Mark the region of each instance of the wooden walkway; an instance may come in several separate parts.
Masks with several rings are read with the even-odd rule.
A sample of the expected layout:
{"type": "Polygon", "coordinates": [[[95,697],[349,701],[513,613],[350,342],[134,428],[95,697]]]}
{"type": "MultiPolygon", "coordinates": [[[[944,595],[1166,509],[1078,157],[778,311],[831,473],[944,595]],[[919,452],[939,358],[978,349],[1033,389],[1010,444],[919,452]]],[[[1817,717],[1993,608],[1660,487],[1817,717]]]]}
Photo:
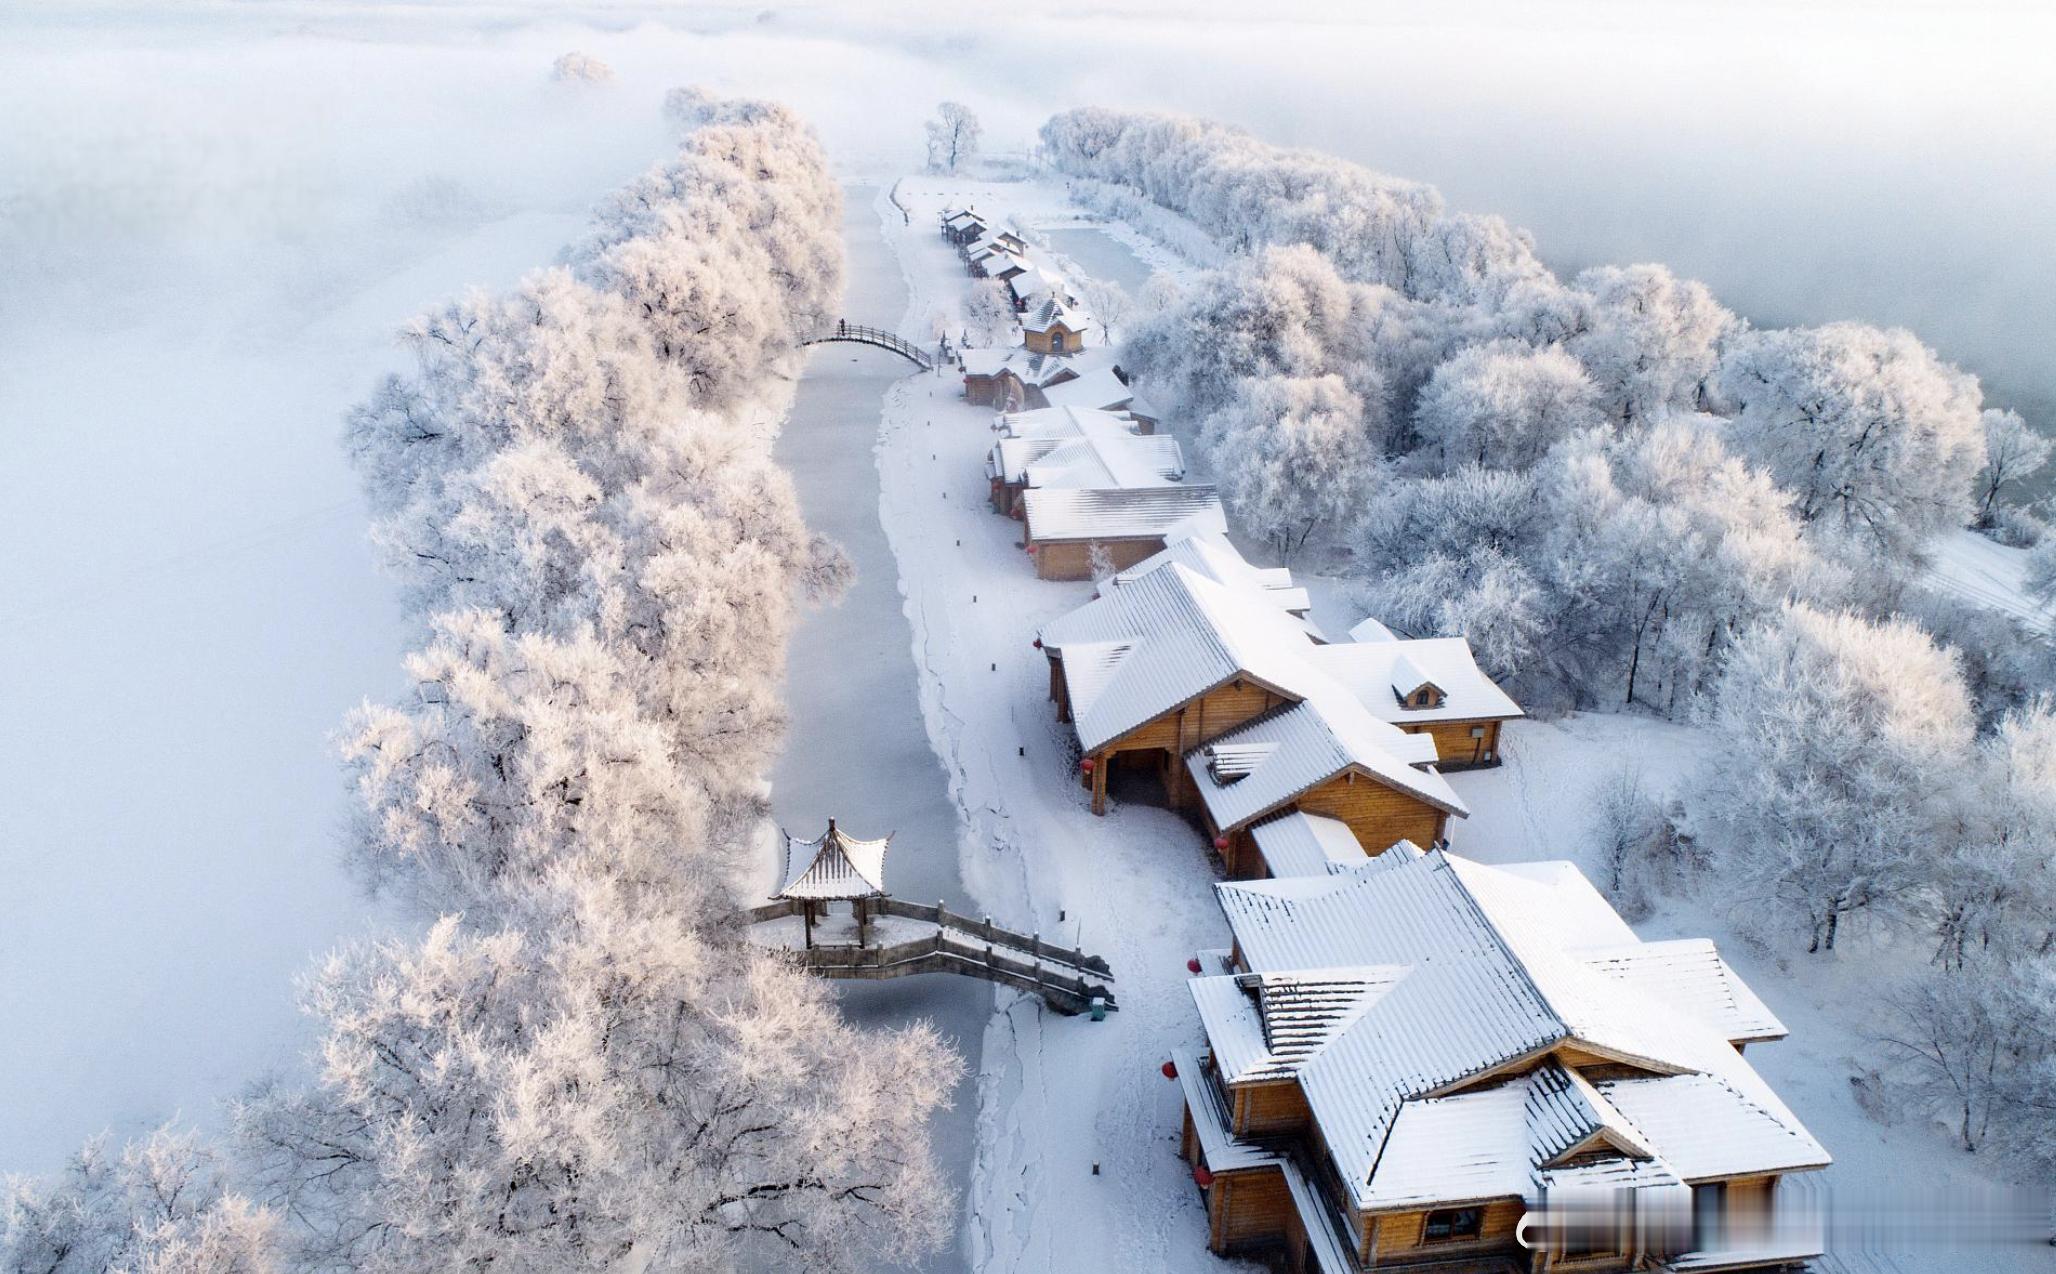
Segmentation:
{"type": "MultiPolygon", "coordinates": [[[[927,973],[948,973],[978,978],[1041,996],[1056,1011],[1068,1015],[1117,1009],[1111,987],[1114,978],[1104,959],[1042,942],[1039,935],[1023,935],[982,920],[951,913],[939,903],[930,907],[883,896],[866,900],[873,913],[871,945],[816,939],[811,948],[782,942],[815,975],[834,979],[881,980],[927,973]],[[912,923],[888,924],[877,917],[889,917],[912,923]]],[[[802,903],[788,898],[752,909],[746,915],[754,927],[802,915],[802,903]]]]}
{"type": "Polygon", "coordinates": [[[888,330],[839,321],[836,326],[801,342],[802,346],[834,342],[860,343],[887,350],[914,363],[924,370],[932,370],[936,364],[934,356],[912,342],[888,330]]]}

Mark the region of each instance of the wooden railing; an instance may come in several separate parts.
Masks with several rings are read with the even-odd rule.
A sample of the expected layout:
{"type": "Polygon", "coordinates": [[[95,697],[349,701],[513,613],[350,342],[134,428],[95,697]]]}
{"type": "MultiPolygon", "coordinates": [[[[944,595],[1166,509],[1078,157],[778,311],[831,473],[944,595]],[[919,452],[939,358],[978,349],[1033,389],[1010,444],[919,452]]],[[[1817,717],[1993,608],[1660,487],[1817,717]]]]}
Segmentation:
{"type": "Polygon", "coordinates": [[[885,349],[909,360],[924,370],[932,370],[936,363],[931,354],[907,339],[889,330],[840,322],[812,338],[801,341],[802,346],[833,342],[859,343],[885,349]]]}
{"type": "MultiPolygon", "coordinates": [[[[844,943],[820,943],[796,953],[811,972],[837,979],[880,980],[930,972],[944,972],[976,977],[1039,995],[1060,1012],[1074,1014],[1089,1011],[1097,1000],[1106,1009],[1115,1009],[1111,970],[1103,959],[1071,948],[1044,943],[1038,934],[1023,935],[993,924],[990,918],[977,919],[953,913],[940,903],[931,906],[884,897],[869,900],[873,913],[936,925],[934,934],[890,945],[860,946],[844,943]]],[[[781,900],[749,910],[748,922],[757,924],[802,914],[802,904],[796,900],[781,900]]]]}

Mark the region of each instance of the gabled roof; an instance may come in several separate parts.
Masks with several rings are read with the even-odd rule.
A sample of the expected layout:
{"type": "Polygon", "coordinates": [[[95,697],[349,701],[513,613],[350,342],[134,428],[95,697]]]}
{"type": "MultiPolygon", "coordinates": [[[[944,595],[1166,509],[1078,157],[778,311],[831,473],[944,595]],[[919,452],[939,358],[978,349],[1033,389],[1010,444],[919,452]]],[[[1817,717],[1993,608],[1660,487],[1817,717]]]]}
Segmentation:
{"type": "Polygon", "coordinates": [[[1170,435],[1139,435],[1132,431],[1131,422],[1102,411],[1071,411],[1081,435],[1062,442],[1026,463],[1020,477],[1032,487],[1120,488],[1164,486],[1182,480],[1186,468],[1180,443],[1170,435]]]}
{"type": "MultiPolygon", "coordinates": [[[[1299,650],[1310,643],[1282,612],[1248,605],[1228,589],[1176,563],[1112,590],[1043,627],[1039,635],[1046,651],[1063,660],[1074,722],[1081,744],[1088,753],[1211,690],[1242,676],[1292,696],[1306,671],[1299,650]]],[[[1026,499],[1070,493],[1029,491],[1026,499]]]]}
{"type": "Polygon", "coordinates": [[[1435,760],[1434,741],[1426,735],[1406,734],[1368,714],[1357,700],[1312,672],[1297,680],[1307,693],[1305,699],[1249,721],[1187,754],[1183,760],[1216,827],[1227,831],[1264,816],[1315,787],[1350,771],[1362,772],[1384,785],[1463,818],[1468,809],[1439,773],[1414,767],[1435,760]],[[1224,783],[1210,764],[1212,750],[1252,745],[1268,744],[1266,756],[1244,776],[1224,783]]]}
{"type": "Polygon", "coordinates": [[[1050,296],[1024,314],[1020,320],[1024,332],[1045,333],[1060,326],[1072,332],[1084,333],[1094,320],[1091,316],[1066,304],[1057,296],[1050,296]]]}
{"type": "Polygon", "coordinates": [[[1199,977],[1186,983],[1203,1021],[1217,1067],[1226,1083],[1244,1083],[1289,1078],[1339,1032],[1358,1019],[1387,990],[1408,972],[1403,966],[1199,977]]]}
{"type": "Polygon", "coordinates": [[[1720,956],[1714,944],[1708,939],[1678,939],[1575,948],[1571,953],[1589,967],[1657,998],[1681,1005],[1697,1017],[1718,1027],[1728,1040],[1742,1042],[1780,1039],[1788,1034],[1786,1027],[1720,956]]]}
{"type": "Polygon", "coordinates": [[[1216,889],[1250,974],[1402,966],[1409,969],[1350,1022],[1333,1031],[1295,1072],[1338,1170],[1359,1209],[1385,1210],[1635,1179],[1643,1184],[1825,1165],[1829,1157],[1714,1025],[1690,1009],[1599,972],[1577,957],[1577,946],[1615,946],[1626,927],[1571,864],[1510,871],[1432,850],[1416,859],[1372,860],[1356,872],[1220,885],[1216,889]],[[1628,1079],[1566,1082],[1546,1058],[1561,1045],[1614,1058],[1644,1072],[1628,1079]],[[1477,1087],[1488,1076],[1524,1065],[1529,1069],[1512,1082],[1477,1087]],[[1599,1162],[1556,1161],[1580,1145],[1599,1154],[1599,1162]]]}
{"type": "Polygon", "coordinates": [[[1427,639],[1354,641],[1321,646],[1314,657],[1320,668],[1348,688],[1375,717],[1394,722],[1509,719],[1524,716],[1523,709],[1478,667],[1466,638],[1449,637],[1427,639]],[[1444,692],[1441,704],[1432,708],[1406,708],[1398,699],[1426,681],[1444,692]]]}
{"type": "Polygon", "coordinates": [[[1190,522],[1213,529],[1225,529],[1225,513],[1211,485],[1175,485],[1131,488],[1030,488],[1022,494],[1028,536],[1033,543],[1156,538],[1190,522]]]}
{"type": "Polygon", "coordinates": [[[1295,810],[1254,823],[1250,832],[1272,876],[1323,876],[1360,867],[1367,859],[1366,851],[1347,824],[1330,817],[1295,810]]]}
{"type": "Polygon", "coordinates": [[[772,897],[817,900],[836,900],[869,897],[883,893],[883,864],[891,837],[861,841],[842,832],[831,819],[825,832],[811,840],[800,840],[784,832],[785,854],[784,883],[772,897]]]}
{"type": "Polygon", "coordinates": [[[1165,549],[1113,576],[1116,586],[1127,583],[1173,563],[1181,564],[1223,585],[1264,600],[1292,614],[1301,614],[1312,607],[1307,590],[1294,585],[1289,568],[1259,568],[1248,563],[1223,533],[1195,532],[1168,543],[1165,549]]]}
{"type": "Polygon", "coordinates": [[[1110,367],[1101,367],[1083,374],[1075,379],[1043,386],[1040,391],[1050,407],[1070,407],[1095,408],[1113,411],[1129,410],[1144,414],[1151,414],[1137,405],[1136,395],[1110,367]]]}

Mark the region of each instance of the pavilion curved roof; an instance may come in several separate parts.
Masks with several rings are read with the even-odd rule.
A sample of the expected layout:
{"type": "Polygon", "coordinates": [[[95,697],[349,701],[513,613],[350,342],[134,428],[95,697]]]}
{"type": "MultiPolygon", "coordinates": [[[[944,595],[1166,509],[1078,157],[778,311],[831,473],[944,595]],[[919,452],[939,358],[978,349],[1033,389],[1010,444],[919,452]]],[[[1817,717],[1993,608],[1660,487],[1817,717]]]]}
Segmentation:
{"type": "Polygon", "coordinates": [[[804,841],[784,832],[785,860],[782,886],[772,897],[781,899],[842,900],[883,895],[883,866],[891,835],[875,840],[860,840],[841,831],[832,818],[826,830],[818,837],[804,841]]]}

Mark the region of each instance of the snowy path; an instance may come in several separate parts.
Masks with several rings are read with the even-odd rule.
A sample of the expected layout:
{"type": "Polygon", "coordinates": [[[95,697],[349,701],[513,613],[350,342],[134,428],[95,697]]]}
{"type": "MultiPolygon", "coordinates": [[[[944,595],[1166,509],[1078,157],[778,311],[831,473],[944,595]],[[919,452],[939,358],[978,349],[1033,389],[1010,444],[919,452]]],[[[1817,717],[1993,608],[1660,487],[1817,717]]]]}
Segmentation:
{"type": "MultiPolygon", "coordinates": [[[[1159,810],[1127,805],[1094,819],[1072,774],[1068,739],[1049,708],[1044,658],[1029,645],[1039,624],[1085,599],[1091,586],[1036,581],[1018,544],[1019,525],[994,516],[982,499],[990,411],[965,405],[951,382],[916,377],[888,394],[880,460],[885,518],[906,593],[929,732],[967,823],[965,882],[995,920],[1106,956],[1118,977],[1122,1010],[1102,1023],[1056,1017],[1034,1000],[1008,996],[985,1041],[969,1256],[980,1271],[1233,1268],[1205,1255],[1205,1213],[1178,1153],[1178,1091],[1157,1072],[1168,1048],[1197,1034],[1183,962],[1195,949],[1224,943],[1226,929],[1212,898],[1213,871],[1198,835],[1181,819],[1159,810]]],[[[911,227],[881,201],[879,216],[911,285],[905,331],[937,312],[954,313],[965,283],[961,264],[932,229],[944,188],[909,179],[899,193],[914,208],[911,227]]],[[[981,205],[1062,198],[1034,185],[981,189],[981,205]]]]}
{"type": "MultiPolygon", "coordinates": [[[[885,871],[889,891],[912,902],[946,901],[955,911],[975,911],[958,875],[959,818],[925,731],[897,567],[879,517],[876,424],[882,397],[908,374],[909,364],[881,350],[833,343],[813,352],[776,450],[777,461],[792,473],[809,526],[835,538],[856,563],[857,580],[838,606],[806,613],[790,641],[786,698],[791,720],[785,751],[773,773],[773,814],[794,835],[814,836],[831,816],[857,835],[895,835],[885,871]]],[[[927,1017],[959,1048],[972,1074],[993,1008],[993,988],[968,979],[934,976],[873,984],[842,984],[842,1002],[853,1020],[885,1027],[927,1017]]],[[[844,237],[848,255],[847,318],[885,326],[899,321],[904,286],[878,232],[869,189],[852,190],[844,237]]],[[[967,1078],[933,1132],[945,1173],[961,1187],[970,1178],[976,1089],[967,1078]]],[[[921,1268],[940,1271],[963,1269],[961,1253],[951,1248],[921,1268]]]]}

